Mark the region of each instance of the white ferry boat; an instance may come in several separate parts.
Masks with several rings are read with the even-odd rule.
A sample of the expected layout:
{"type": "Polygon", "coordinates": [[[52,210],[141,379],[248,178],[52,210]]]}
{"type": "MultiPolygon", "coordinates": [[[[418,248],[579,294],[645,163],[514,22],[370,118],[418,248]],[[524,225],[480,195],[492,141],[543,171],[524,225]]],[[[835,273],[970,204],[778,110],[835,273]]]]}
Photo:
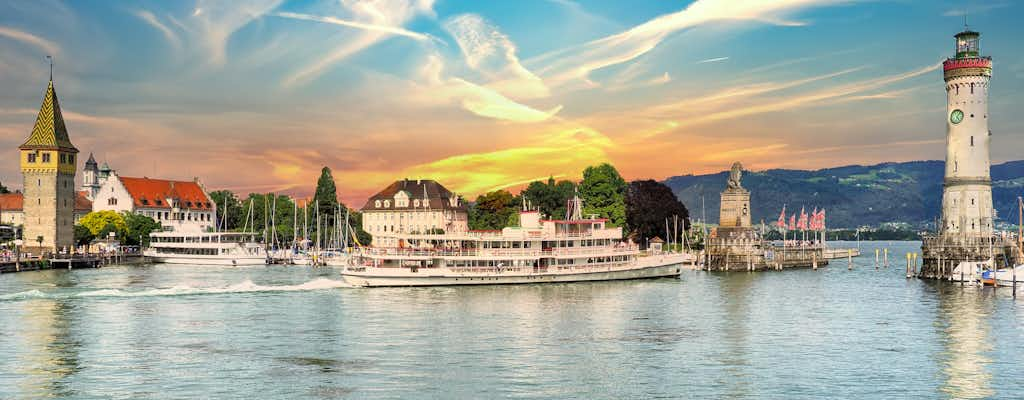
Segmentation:
{"type": "MultiPolygon", "coordinates": [[[[678,278],[684,265],[692,265],[696,259],[693,255],[682,253],[643,253],[636,245],[622,240],[622,228],[607,228],[605,219],[579,217],[578,210],[568,220],[541,220],[538,211],[522,211],[519,227],[509,227],[499,231],[473,231],[456,234],[393,234],[398,248],[368,247],[354,255],[353,263],[342,270],[342,277],[349,284],[362,287],[511,284],[619,280],[667,277],[678,278]]],[[[579,200],[574,198],[575,208],[579,210],[579,200]]]]}
{"type": "Polygon", "coordinates": [[[225,232],[155,232],[150,235],[151,242],[149,248],[144,251],[144,255],[159,263],[178,264],[221,265],[267,265],[267,254],[263,244],[258,241],[257,233],[225,232]]]}

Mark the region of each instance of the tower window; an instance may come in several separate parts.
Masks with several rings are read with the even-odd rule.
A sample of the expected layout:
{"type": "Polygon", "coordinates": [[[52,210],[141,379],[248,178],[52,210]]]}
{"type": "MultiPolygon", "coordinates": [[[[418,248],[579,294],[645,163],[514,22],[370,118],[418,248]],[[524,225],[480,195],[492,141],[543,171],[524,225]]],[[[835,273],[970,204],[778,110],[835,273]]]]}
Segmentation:
{"type": "Polygon", "coordinates": [[[37,154],[33,153],[29,153],[28,155],[27,153],[27,162],[32,163],[36,163],[37,159],[37,154]]]}
{"type": "Polygon", "coordinates": [[[51,159],[50,154],[51,153],[43,153],[42,156],[42,162],[45,163],[49,163],[51,159]]]}

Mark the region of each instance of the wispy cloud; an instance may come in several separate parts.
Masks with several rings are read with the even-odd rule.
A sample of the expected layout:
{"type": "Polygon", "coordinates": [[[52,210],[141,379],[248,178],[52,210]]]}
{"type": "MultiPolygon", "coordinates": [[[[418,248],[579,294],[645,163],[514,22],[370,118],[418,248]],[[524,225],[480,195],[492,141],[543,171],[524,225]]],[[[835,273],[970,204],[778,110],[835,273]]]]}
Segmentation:
{"type": "Polygon", "coordinates": [[[35,46],[44,51],[46,54],[55,56],[60,52],[60,48],[56,43],[26,32],[12,28],[0,26],[0,35],[15,40],[31,45],[35,46]]]}
{"type": "Polygon", "coordinates": [[[993,1],[987,3],[979,4],[975,2],[968,6],[949,9],[942,14],[943,16],[952,17],[968,16],[971,14],[983,14],[989,11],[1010,6],[1011,4],[1007,2],[993,1]]]}
{"type": "Polygon", "coordinates": [[[529,123],[547,120],[561,110],[561,105],[546,111],[541,111],[514,101],[492,89],[478,85],[461,78],[453,77],[447,77],[444,70],[445,66],[441,57],[435,54],[430,56],[422,69],[421,74],[426,84],[420,97],[429,99],[434,102],[447,102],[455,100],[466,110],[480,116],[513,122],[529,123]]]}
{"type": "Polygon", "coordinates": [[[582,81],[593,86],[588,77],[593,71],[631,61],[651,51],[669,35],[675,32],[715,21],[754,21],[778,25],[792,26],[800,24],[782,19],[783,15],[805,8],[847,2],[841,0],[699,0],[680,11],[658,17],[620,33],[589,42],[574,48],[556,51],[537,57],[530,62],[545,65],[539,71],[540,75],[556,86],[575,81],[582,81]]]}
{"type": "Polygon", "coordinates": [[[422,42],[430,42],[430,36],[401,28],[402,25],[419,15],[433,15],[433,0],[373,0],[353,3],[342,2],[352,14],[351,18],[346,19],[289,13],[280,13],[276,15],[296,19],[300,19],[346,26],[357,28],[361,31],[353,39],[344,41],[313,61],[286,77],[283,82],[283,86],[292,87],[312,80],[337,63],[376,44],[387,37],[396,35],[412,38],[422,42]]]}
{"type": "Polygon", "coordinates": [[[406,37],[416,40],[423,41],[427,41],[432,40],[430,36],[425,34],[412,31],[399,27],[351,21],[329,16],[321,16],[288,12],[278,12],[270,15],[285,18],[319,22],[336,25],[377,32],[406,37]]]}
{"type": "Polygon", "coordinates": [[[489,82],[487,86],[508,96],[523,99],[546,97],[550,95],[550,91],[541,79],[522,65],[517,55],[517,48],[510,38],[495,26],[476,14],[463,14],[445,21],[444,28],[456,39],[467,65],[483,75],[489,82]]]}
{"type": "Polygon", "coordinates": [[[209,0],[198,0],[189,21],[197,27],[198,40],[205,49],[210,63],[214,65],[223,65],[227,59],[226,49],[228,40],[235,32],[278,7],[284,0],[256,0],[244,2],[224,2],[209,0]]]}
{"type": "Polygon", "coordinates": [[[177,49],[180,49],[181,45],[181,41],[175,32],[157,18],[152,12],[144,10],[139,10],[133,14],[160,32],[171,45],[177,49]]]}
{"type": "Polygon", "coordinates": [[[729,57],[716,57],[718,58],[713,58],[701,60],[695,63],[698,63],[696,64],[712,63],[725,61],[729,59],[729,57]]]}

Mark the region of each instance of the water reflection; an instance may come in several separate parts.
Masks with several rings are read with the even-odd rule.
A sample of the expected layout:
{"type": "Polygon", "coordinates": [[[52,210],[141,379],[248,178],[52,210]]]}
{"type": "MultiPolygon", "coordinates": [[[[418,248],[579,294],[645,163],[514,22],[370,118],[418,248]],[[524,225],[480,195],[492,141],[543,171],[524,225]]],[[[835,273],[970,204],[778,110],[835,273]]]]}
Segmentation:
{"type": "Polygon", "coordinates": [[[74,333],[74,305],[66,300],[58,300],[38,299],[26,304],[20,319],[21,327],[24,332],[22,346],[19,350],[19,361],[17,365],[29,367],[23,373],[19,386],[22,392],[35,396],[64,398],[75,394],[68,384],[69,377],[81,370],[78,356],[82,345],[74,333]]]}
{"type": "Polygon", "coordinates": [[[722,321],[721,342],[723,346],[721,353],[721,362],[725,367],[726,379],[720,382],[727,387],[726,398],[746,398],[752,395],[750,384],[751,376],[749,376],[751,336],[748,319],[750,318],[750,294],[756,278],[756,274],[744,273],[729,273],[721,275],[720,294],[724,314],[722,321]]]}
{"type": "Polygon", "coordinates": [[[940,356],[945,377],[941,390],[953,398],[984,398],[992,396],[994,392],[991,387],[992,375],[986,368],[992,361],[988,354],[992,349],[989,320],[994,308],[992,291],[975,288],[965,288],[936,282],[939,305],[937,325],[943,346],[940,356]]]}

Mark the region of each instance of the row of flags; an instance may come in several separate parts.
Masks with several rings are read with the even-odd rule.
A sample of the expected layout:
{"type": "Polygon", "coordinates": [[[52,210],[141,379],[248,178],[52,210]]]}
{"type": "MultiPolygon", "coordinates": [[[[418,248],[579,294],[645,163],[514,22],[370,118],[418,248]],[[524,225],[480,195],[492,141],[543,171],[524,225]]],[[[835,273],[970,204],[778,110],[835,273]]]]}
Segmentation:
{"type": "Polygon", "coordinates": [[[775,225],[781,229],[790,230],[800,230],[804,231],[808,230],[815,231],[825,230],[825,208],[818,210],[816,207],[809,216],[802,206],[799,215],[795,214],[789,216],[788,225],[786,221],[786,208],[785,204],[775,225]]]}

